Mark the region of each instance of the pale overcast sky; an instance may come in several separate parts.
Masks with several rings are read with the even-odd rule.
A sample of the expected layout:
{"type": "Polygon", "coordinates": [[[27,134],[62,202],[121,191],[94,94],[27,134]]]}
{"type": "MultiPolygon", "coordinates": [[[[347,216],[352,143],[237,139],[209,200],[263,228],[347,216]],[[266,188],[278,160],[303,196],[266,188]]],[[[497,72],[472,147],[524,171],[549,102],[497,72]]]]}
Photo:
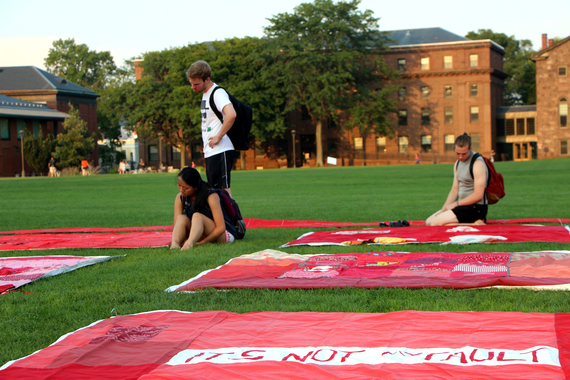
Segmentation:
{"type": "MultiPolygon", "coordinates": [[[[296,0],[202,0],[164,0],[156,2],[125,0],[101,0],[94,2],[71,0],[0,0],[0,13],[3,17],[0,26],[0,66],[36,66],[43,69],[45,60],[54,40],[74,38],[78,44],[83,43],[94,51],[110,51],[117,65],[122,65],[124,60],[152,51],[158,51],[191,43],[246,36],[261,37],[265,26],[269,25],[267,19],[280,13],[291,13],[297,5],[308,1],[296,0]]],[[[531,39],[535,50],[541,50],[541,34],[547,33],[549,38],[570,36],[570,0],[481,0],[477,1],[417,0],[382,1],[378,0],[362,0],[359,8],[363,10],[370,9],[379,20],[380,30],[391,30],[439,27],[464,37],[470,30],[487,29],[513,36],[518,40],[531,39]]]]}

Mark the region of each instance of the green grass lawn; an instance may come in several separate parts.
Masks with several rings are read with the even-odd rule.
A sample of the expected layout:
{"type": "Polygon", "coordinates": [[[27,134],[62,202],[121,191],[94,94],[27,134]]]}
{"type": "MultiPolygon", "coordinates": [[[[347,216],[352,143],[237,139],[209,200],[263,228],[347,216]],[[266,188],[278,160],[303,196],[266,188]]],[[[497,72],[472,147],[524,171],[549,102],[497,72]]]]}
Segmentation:
{"type": "MultiPolygon", "coordinates": [[[[570,296],[567,292],[487,289],[473,290],[434,289],[372,289],[256,290],[206,291],[193,294],[171,294],[163,292],[167,287],[178,284],[205,270],[217,267],[233,257],[269,248],[274,249],[308,231],[308,229],[249,229],[245,239],[230,245],[205,245],[188,252],[170,251],[166,248],[150,249],[98,249],[35,251],[0,251],[0,256],[71,255],[102,255],[123,257],[51,278],[37,281],[9,294],[0,296],[0,364],[27,355],[52,343],[62,335],[115,314],[127,314],[162,309],[173,309],[190,311],[223,310],[242,313],[259,311],[386,312],[401,310],[449,311],[453,310],[543,312],[570,312],[570,296]]],[[[350,167],[312,169],[291,169],[232,172],[232,191],[245,217],[269,219],[323,220],[345,222],[368,222],[402,220],[423,220],[442,206],[452,182],[452,165],[416,165],[412,166],[350,167]]],[[[142,175],[103,175],[87,177],[0,179],[0,231],[43,228],[152,226],[172,224],[174,198],[178,192],[175,174],[146,174],[142,175]]],[[[538,217],[549,218],[570,218],[570,159],[537,161],[496,163],[497,170],[504,175],[507,196],[497,204],[490,207],[489,219],[538,217]]],[[[524,251],[550,249],[570,249],[570,244],[518,243],[508,244],[456,246],[429,244],[400,245],[389,249],[403,251],[446,251],[455,252],[524,251]]],[[[281,250],[302,254],[380,251],[387,248],[379,246],[362,247],[294,247],[281,250]]]]}

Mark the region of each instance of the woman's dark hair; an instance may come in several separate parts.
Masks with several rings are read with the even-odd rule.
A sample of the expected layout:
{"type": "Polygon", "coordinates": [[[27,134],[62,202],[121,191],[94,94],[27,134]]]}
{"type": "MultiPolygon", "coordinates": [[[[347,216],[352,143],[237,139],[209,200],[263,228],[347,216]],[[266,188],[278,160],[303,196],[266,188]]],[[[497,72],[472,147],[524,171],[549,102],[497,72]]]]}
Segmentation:
{"type": "Polygon", "coordinates": [[[184,167],[178,175],[178,178],[180,178],[187,184],[197,189],[196,197],[193,203],[192,207],[194,211],[198,211],[206,204],[209,193],[210,187],[208,183],[202,180],[200,173],[196,169],[189,167],[184,167]]]}

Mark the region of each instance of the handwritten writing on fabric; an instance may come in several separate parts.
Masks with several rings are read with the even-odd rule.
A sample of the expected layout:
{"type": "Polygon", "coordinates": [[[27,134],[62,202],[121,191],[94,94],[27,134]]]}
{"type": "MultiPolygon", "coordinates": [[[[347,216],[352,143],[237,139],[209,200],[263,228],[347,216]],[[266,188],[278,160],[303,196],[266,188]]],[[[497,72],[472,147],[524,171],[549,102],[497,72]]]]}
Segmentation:
{"type": "Polygon", "coordinates": [[[485,349],[467,346],[460,348],[437,348],[415,349],[400,347],[377,347],[369,348],[347,347],[297,347],[293,348],[277,347],[235,347],[199,350],[190,349],[182,351],[173,357],[167,364],[172,365],[179,365],[203,363],[223,364],[266,361],[293,362],[322,365],[348,365],[367,364],[372,365],[393,363],[408,364],[433,363],[461,366],[471,366],[478,365],[493,366],[519,364],[536,365],[550,365],[560,367],[557,348],[545,346],[537,346],[522,350],[494,349],[485,349]]]}

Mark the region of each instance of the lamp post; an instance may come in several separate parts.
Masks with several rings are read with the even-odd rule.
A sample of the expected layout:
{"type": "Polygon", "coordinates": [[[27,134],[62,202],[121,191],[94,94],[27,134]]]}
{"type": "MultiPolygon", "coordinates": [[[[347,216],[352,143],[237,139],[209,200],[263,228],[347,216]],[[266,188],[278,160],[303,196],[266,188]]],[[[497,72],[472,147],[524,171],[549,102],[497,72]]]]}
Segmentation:
{"type": "Polygon", "coordinates": [[[161,172],[162,172],[162,137],[162,133],[158,133],[159,141],[159,164],[158,171],[161,172]]]}
{"type": "Polygon", "coordinates": [[[296,132],[294,129],[290,132],[292,133],[293,143],[293,165],[295,169],[296,167],[296,140],[295,138],[296,132]]]}
{"type": "Polygon", "coordinates": [[[22,178],[26,177],[25,176],[24,159],[24,146],[23,148],[24,140],[24,131],[23,129],[19,131],[21,142],[21,148],[22,166],[22,178]]]}

